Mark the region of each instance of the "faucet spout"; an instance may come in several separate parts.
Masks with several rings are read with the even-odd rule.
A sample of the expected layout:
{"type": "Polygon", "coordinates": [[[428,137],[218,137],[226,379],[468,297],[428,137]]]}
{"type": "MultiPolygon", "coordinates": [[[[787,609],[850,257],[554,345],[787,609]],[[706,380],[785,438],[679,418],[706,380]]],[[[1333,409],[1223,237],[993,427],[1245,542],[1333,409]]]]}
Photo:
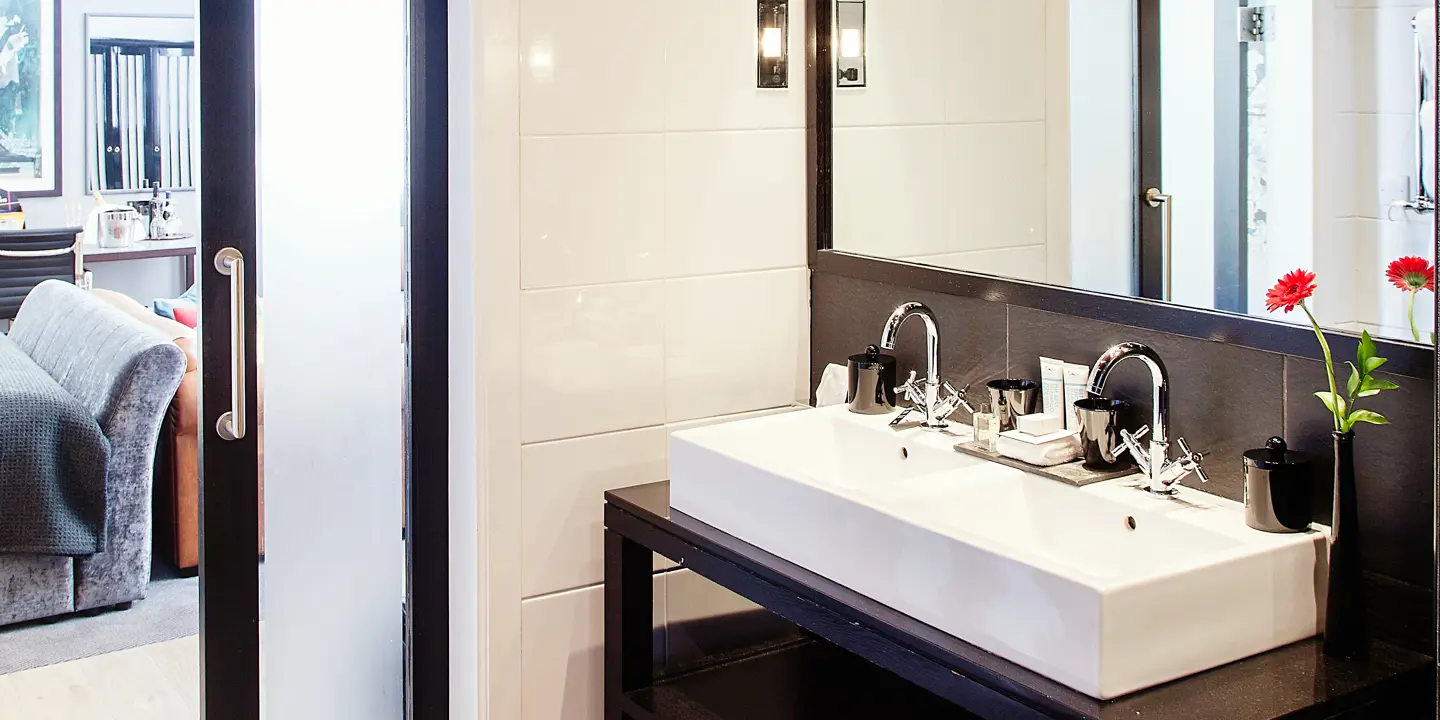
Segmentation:
{"type": "Polygon", "coordinates": [[[1151,374],[1153,394],[1152,421],[1152,442],[1168,443],[1169,390],[1168,385],[1168,372],[1158,353],[1148,346],[1134,342],[1125,342],[1113,346],[1098,359],[1092,369],[1087,382],[1088,394],[1093,397],[1102,397],[1104,387],[1111,373],[1120,362],[1131,357],[1137,358],[1147,366],[1151,374]]]}
{"type": "Polygon", "coordinates": [[[905,410],[891,422],[895,427],[912,411],[922,411],[925,416],[923,428],[937,431],[944,430],[949,426],[945,419],[959,407],[970,409],[963,391],[958,391],[941,379],[941,351],[939,327],[935,315],[931,309],[919,302],[908,302],[898,306],[887,320],[883,329],[880,344],[884,349],[891,350],[895,349],[899,328],[911,317],[919,317],[925,326],[926,334],[926,374],[923,384],[917,383],[915,373],[911,372],[911,379],[897,390],[911,402],[911,407],[905,410]]]}
{"type": "Polygon", "coordinates": [[[926,331],[926,381],[938,388],[940,375],[940,337],[938,325],[933,311],[923,303],[911,301],[898,306],[885,323],[880,342],[881,348],[894,351],[899,329],[910,317],[918,317],[923,321],[926,331]]]}

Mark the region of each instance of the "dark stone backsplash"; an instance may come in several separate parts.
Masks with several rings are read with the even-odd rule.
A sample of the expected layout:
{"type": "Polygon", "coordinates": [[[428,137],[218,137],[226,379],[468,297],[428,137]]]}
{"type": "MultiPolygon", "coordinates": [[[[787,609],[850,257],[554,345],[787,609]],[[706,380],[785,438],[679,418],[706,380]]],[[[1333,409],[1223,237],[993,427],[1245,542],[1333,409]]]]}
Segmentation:
{"type": "MultiPolygon", "coordinates": [[[[1040,355],[1090,366],[1111,344],[1134,340],[1155,347],[1171,374],[1171,436],[1186,438],[1192,448],[1207,454],[1204,464],[1211,481],[1203,490],[1238,501],[1243,500],[1242,452],[1279,435],[1295,448],[1316,453],[1316,520],[1329,521],[1330,423],[1328,412],[1313,393],[1326,387],[1323,364],[1311,360],[1063,314],[932,292],[817,272],[812,276],[812,391],[826,363],[844,364],[845,358],[878,341],[884,320],[899,303],[917,299],[934,309],[942,330],[942,373],[956,386],[972,385],[972,398],[985,397],[984,382],[1010,376],[1040,380],[1040,355]]],[[[1386,638],[1422,652],[1433,653],[1435,559],[1434,554],[1434,386],[1430,379],[1387,375],[1402,388],[1370,399],[1367,406],[1387,416],[1392,425],[1358,427],[1356,449],[1366,570],[1371,573],[1370,594],[1379,611],[1394,607],[1388,627],[1406,628],[1405,637],[1386,638]],[[1415,627],[1430,627],[1429,635],[1412,633],[1415,627]]],[[[1106,393],[1135,403],[1127,425],[1133,429],[1150,422],[1150,377],[1143,363],[1127,360],[1113,373],[1106,393]]],[[[923,373],[923,325],[915,321],[902,328],[896,353],[901,381],[914,369],[923,373]]],[[[1354,357],[1354,342],[1341,340],[1333,344],[1337,359],[1354,357]]]]}

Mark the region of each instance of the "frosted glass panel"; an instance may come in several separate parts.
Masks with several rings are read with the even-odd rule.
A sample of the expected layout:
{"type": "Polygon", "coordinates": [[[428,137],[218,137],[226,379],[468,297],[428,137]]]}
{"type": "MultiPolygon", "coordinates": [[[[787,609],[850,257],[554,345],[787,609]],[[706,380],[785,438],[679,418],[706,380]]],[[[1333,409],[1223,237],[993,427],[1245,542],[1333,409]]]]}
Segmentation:
{"type": "Polygon", "coordinates": [[[405,5],[403,0],[351,0],[341,5],[315,0],[264,0],[258,12],[258,53],[262,368],[266,551],[262,607],[262,681],[269,720],[393,719],[402,717],[402,407],[403,237],[401,209],[405,190],[405,5]]]}

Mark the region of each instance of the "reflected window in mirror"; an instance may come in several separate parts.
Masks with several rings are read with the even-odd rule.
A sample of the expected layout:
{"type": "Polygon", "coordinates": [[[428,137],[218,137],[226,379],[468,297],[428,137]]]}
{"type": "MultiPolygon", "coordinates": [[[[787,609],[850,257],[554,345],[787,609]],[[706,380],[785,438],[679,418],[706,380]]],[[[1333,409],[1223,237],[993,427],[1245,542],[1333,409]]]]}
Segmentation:
{"type": "Polygon", "coordinates": [[[195,118],[198,63],[195,53],[194,18],[103,15],[86,16],[86,144],[88,191],[140,191],[157,186],[167,189],[194,187],[198,168],[194,160],[198,144],[195,118]]]}
{"type": "MultiPolygon", "coordinates": [[[[1410,296],[1386,280],[1390,261],[1410,255],[1434,262],[1435,7],[1409,4],[1364,9],[1336,1],[1254,7],[1173,0],[1017,0],[1010,2],[865,3],[862,28],[845,1],[831,4],[833,128],[831,245],[835,250],[1113,294],[1141,297],[1289,322],[1304,322],[1302,314],[1274,315],[1265,309],[1265,293],[1285,271],[1312,269],[1321,280],[1312,308],[1325,327],[1411,341],[1410,296]],[[844,28],[863,31],[865,83],[847,86],[844,28]]],[[[1426,291],[1413,305],[1416,325],[1433,328],[1433,300],[1426,291]]]]}

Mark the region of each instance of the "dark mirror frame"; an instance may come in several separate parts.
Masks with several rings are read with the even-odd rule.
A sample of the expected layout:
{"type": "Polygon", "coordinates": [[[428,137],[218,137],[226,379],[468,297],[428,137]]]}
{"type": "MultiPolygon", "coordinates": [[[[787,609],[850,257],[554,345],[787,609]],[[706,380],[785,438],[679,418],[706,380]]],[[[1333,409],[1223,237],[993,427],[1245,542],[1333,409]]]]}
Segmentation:
{"type": "MultiPolygon", "coordinates": [[[[833,117],[832,0],[812,0],[806,16],[808,36],[807,77],[807,167],[809,186],[807,213],[810,270],[820,272],[1027,307],[1318,360],[1324,358],[1309,326],[1140,298],[1114,295],[856,254],[833,248],[833,117]]],[[[1435,347],[1376,337],[1379,354],[1390,359],[1386,370],[1400,375],[1429,378],[1434,374],[1435,347]]],[[[1329,328],[1325,331],[1343,357],[1353,353],[1359,335],[1329,328]]]]}

